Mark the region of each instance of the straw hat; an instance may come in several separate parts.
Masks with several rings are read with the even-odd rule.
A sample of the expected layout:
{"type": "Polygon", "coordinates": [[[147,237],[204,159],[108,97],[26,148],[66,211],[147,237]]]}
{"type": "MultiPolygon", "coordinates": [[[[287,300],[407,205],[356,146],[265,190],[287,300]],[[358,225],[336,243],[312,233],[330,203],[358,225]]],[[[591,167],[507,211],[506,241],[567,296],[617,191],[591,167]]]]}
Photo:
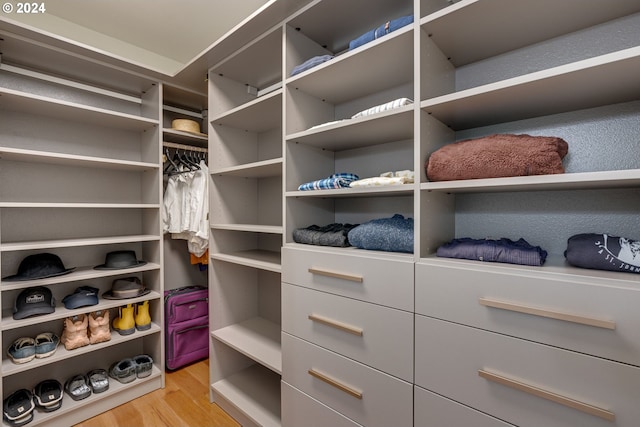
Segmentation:
{"type": "Polygon", "coordinates": [[[201,136],[207,137],[208,135],[200,132],[200,127],[199,123],[193,120],[187,119],[174,119],[172,122],[172,129],[186,132],[194,134],[201,136]]]}

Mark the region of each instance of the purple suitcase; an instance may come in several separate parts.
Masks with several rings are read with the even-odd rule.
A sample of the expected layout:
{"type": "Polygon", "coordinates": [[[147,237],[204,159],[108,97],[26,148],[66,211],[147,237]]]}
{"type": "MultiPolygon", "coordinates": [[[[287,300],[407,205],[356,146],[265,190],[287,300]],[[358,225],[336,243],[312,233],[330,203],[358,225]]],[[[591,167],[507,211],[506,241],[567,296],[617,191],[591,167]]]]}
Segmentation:
{"type": "Polygon", "coordinates": [[[174,370],[199,360],[207,358],[209,354],[208,291],[207,287],[197,286],[186,286],[165,292],[166,367],[170,370],[174,370]]]}

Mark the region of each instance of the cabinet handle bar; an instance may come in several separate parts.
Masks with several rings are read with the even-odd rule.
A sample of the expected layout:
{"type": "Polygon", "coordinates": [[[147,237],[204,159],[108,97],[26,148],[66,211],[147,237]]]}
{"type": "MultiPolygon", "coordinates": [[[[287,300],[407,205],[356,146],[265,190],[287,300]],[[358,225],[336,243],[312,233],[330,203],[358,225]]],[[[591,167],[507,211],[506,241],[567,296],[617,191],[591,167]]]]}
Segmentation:
{"type": "Polygon", "coordinates": [[[354,282],[361,283],[364,281],[362,276],[353,275],[342,273],[321,269],[311,267],[308,270],[309,273],[323,276],[337,278],[354,282]]]}
{"type": "Polygon", "coordinates": [[[616,321],[601,319],[573,314],[557,311],[544,309],[526,305],[513,303],[487,298],[479,298],[479,303],[484,306],[522,313],[575,323],[613,330],[616,328],[616,321]]]}
{"type": "Polygon", "coordinates": [[[615,414],[612,412],[574,399],[552,392],[524,383],[499,375],[483,370],[479,370],[477,374],[481,377],[499,384],[528,393],[532,395],[546,399],[583,412],[592,415],[596,416],[609,421],[615,421],[615,414]]]}
{"type": "Polygon", "coordinates": [[[335,320],[320,315],[314,314],[309,314],[307,318],[315,322],[321,323],[328,326],[359,336],[363,336],[363,329],[335,320]]]}
{"type": "Polygon", "coordinates": [[[308,374],[348,394],[358,399],[363,399],[363,393],[359,391],[347,386],[332,378],[313,369],[309,369],[308,374]]]}

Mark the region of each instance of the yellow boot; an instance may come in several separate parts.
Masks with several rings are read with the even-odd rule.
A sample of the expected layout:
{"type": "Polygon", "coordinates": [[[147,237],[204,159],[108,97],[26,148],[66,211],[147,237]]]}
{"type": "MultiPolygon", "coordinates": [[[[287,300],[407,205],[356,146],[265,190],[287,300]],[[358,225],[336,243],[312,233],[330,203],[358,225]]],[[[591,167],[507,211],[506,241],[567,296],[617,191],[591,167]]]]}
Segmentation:
{"type": "Polygon", "coordinates": [[[126,307],[119,307],[119,316],[113,320],[113,329],[117,331],[121,335],[129,335],[135,332],[134,307],[129,303],[126,307]]]}
{"type": "Polygon", "coordinates": [[[151,319],[149,311],[149,301],[148,300],[136,304],[135,324],[135,328],[139,331],[149,330],[151,327],[151,319]]]}

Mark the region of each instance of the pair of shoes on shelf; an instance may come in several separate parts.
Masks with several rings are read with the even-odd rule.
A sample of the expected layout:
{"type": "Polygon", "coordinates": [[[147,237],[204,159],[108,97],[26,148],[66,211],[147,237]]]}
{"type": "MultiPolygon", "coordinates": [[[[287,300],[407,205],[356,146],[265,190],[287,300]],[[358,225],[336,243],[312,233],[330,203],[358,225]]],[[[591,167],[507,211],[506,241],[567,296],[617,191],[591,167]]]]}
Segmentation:
{"type": "Polygon", "coordinates": [[[72,316],[64,319],[64,327],[61,340],[67,350],[71,350],[91,344],[95,344],[111,340],[111,334],[109,324],[109,310],[99,310],[86,314],[81,314],[72,316]]]}
{"type": "Polygon", "coordinates": [[[151,375],[153,366],[153,360],[150,356],[143,354],[130,358],[126,358],[112,364],[109,370],[109,375],[115,379],[122,383],[127,383],[131,382],[137,378],[144,378],[151,375]]]}
{"type": "Polygon", "coordinates": [[[52,379],[48,379],[43,381],[42,381],[35,386],[33,392],[33,396],[34,402],[37,407],[45,412],[51,412],[57,410],[62,406],[63,392],[63,388],[59,381],[52,379]]]}
{"type": "Polygon", "coordinates": [[[128,304],[127,306],[119,307],[119,316],[113,320],[113,329],[121,335],[128,335],[133,334],[136,330],[141,331],[147,330],[151,328],[151,319],[149,311],[149,301],[148,300],[134,304],[128,304]]]}
{"type": "Polygon", "coordinates": [[[37,335],[36,338],[24,337],[19,338],[12,343],[7,352],[12,361],[17,364],[27,363],[35,358],[44,358],[50,356],[55,352],[60,341],[60,338],[52,332],[46,332],[37,335]]]}
{"type": "Polygon", "coordinates": [[[3,400],[3,420],[12,427],[17,427],[25,425],[32,421],[34,417],[33,412],[35,408],[32,392],[26,389],[19,389],[3,400]]]}
{"type": "Polygon", "coordinates": [[[79,401],[88,397],[93,393],[96,394],[101,393],[109,389],[109,380],[107,371],[104,369],[95,369],[90,371],[85,375],[81,374],[75,375],[68,379],[65,383],[65,390],[73,400],[79,401]]]}

